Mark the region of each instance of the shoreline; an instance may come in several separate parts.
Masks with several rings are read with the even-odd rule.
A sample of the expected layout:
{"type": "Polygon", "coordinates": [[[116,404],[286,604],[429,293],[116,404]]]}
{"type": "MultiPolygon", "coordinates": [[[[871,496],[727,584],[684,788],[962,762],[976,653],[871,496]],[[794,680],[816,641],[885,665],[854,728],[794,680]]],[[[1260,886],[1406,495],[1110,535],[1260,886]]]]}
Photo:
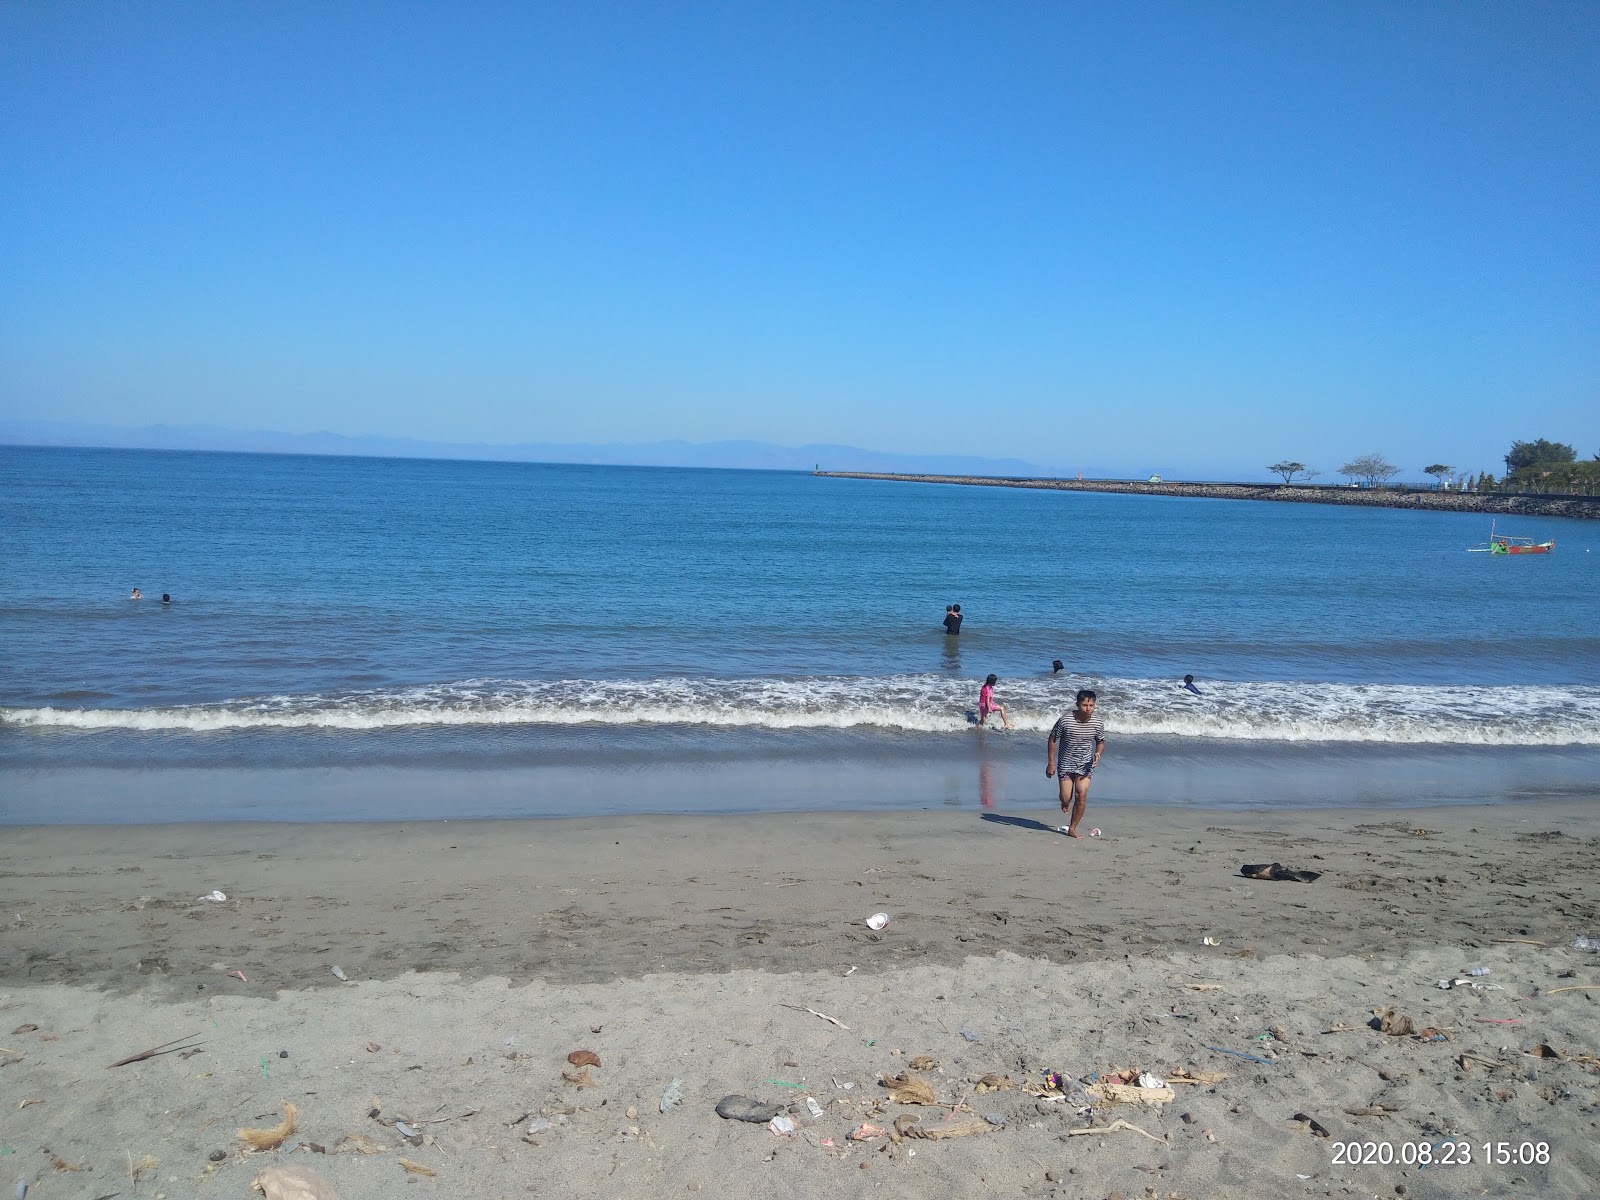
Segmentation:
{"type": "Polygon", "coordinates": [[[1394,491],[1382,488],[1346,488],[1309,485],[1124,481],[832,471],[812,471],[813,477],[970,486],[1002,487],[1208,499],[1257,500],[1405,509],[1600,520],[1600,496],[1475,493],[1440,491],[1394,491]]]}
{"type": "Polygon", "coordinates": [[[1582,1194],[1600,1171],[1595,956],[1572,949],[1575,934],[1600,932],[1600,809],[1591,801],[1472,808],[1253,813],[1090,807],[1104,838],[1071,843],[1027,815],[942,813],[672,817],[368,826],[16,827],[0,843],[0,1075],[12,1100],[0,1170],[54,1198],[89,1200],[114,1192],[229,1200],[266,1167],[317,1171],[350,1199],[411,1192],[487,1200],[514,1194],[845,1198],[877,1193],[1091,1200],[1115,1194],[1233,1198],[1582,1194]],[[1042,1087],[1047,1070],[1079,1082],[1118,1069],[1205,1076],[1150,1103],[1070,1102],[1042,1087]],[[1338,1146],[1377,1139],[1398,1148],[1470,1142],[1472,1165],[1341,1164],[1338,1146]],[[731,1092],[788,1107],[794,1134],[717,1117],[712,1107],[731,1092]],[[233,1130],[274,1125],[286,1100],[301,1110],[280,1149],[247,1154],[233,1130]],[[931,1087],[937,1106],[893,1103],[880,1080],[907,1071],[931,1087]],[[1485,1164],[1479,1148],[1499,1141],[1545,1147],[1543,1161],[1485,1164]],[[1246,879],[1243,861],[1322,871],[1311,884],[1246,879]],[[1374,1014],[1391,1008],[1446,1040],[1380,1032],[1374,1014]],[[110,1064],[188,1032],[187,1049],[108,1070],[110,1064]],[[1480,988],[1433,986],[1481,964],[1480,988]],[[581,1047],[603,1062],[581,1074],[567,1060],[581,1047]],[[885,1131],[857,1143],[846,1136],[865,1121],[885,1131]],[[881,933],[864,924],[874,910],[893,915],[881,933]],[[676,1079],[685,1103],[661,1104],[676,1079]]]}
{"type": "MultiPolygon", "coordinates": [[[[773,814],[831,817],[850,812],[962,814],[1048,808],[1055,803],[1055,784],[1042,775],[1042,737],[980,733],[947,746],[919,740],[899,749],[868,748],[807,755],[805,742],[748,753],[672,759],[635,753],[575,759],[489,757],[481,761],[403,759],[354,762],[305,755],[297,766],[274,762],[118,761],[47,764],[13,760],[0,775],[0,830],[32,825],[71,826],[265,822],[308,825],[473,820],[548,820],[773,814]]],[[[1143,743],[1125,738],[1097,782],[1092,803],[1147,810],[1295,813],[1493,803],[1511,807],[1594,794],[1600,771],[1600,746],[1401,746],[1361,743],[1143,743]]]]}
{"type": "Polygon", "coordinates": [[[408,969],[588,982],[664,969],[808,971],[833,960],[841,945],[883,950],[863,969],[1005,951],[1067,961],[1192,948],[1217,922],[1247,921],[1262,952],[1347,954],[1509,934],[1553,941],[1600,929],[1600,807],[1592,797],[1495,805],[1254,811],[1090,804],[1084,827],[1104,828],[1103,838],[1074,842],[1054,832],[1055,809],[670,815],[300,825],[259,823],[10,827],[0,851],[0,910],[22,918],[0,935],[0,983],[75,982],[110,988],[182,992],[212,980],[208,965],[230,944],[249,975],[276,986],[328,986],[326,955],[356,977],[388,978],[408,969]],[[1326,873],[1315,887],[1246,881],[1237,872],[1245,862],[1273,862],[1326,873]],[[1057,902],[1070,896],[1095,899],[1090,935],[1057,902]],[[860,925],[876,909],[893,912],[895,936],[881,940],[860,925]],[[340,944],[382,912],[385,938],[340,944]],[[1555,895],[1567,900],[1548,912],[1504,903],[1555,895]],[[604,927],[619,945],[585,943],[579,930],[604,927]],[[195,901],[216,887],[230,898],[221,905],[195,901]],[[153,954],[165,965],[137,967],[153,954]]]}

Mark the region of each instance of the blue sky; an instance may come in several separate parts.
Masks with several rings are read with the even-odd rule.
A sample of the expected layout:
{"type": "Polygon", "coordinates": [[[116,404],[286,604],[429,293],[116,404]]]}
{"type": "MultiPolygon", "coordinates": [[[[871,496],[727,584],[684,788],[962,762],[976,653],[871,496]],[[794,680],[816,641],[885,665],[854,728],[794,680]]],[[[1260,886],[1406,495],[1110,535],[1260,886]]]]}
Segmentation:
{"type": "Polygon", "coordinates": [[[0,405],[8,416],[133,425],[157,422],[493,442],[753,439],[1006,456],[1074,467],[1249,475],[1284,455],[1324,468],[1376,449],[1415,475],[1430,461],[1494,470],[1512,438],[1548,437],[1600,452],[1600,4],[1561,4],[371,4],[66,4],[0,7],[0,405]]]}

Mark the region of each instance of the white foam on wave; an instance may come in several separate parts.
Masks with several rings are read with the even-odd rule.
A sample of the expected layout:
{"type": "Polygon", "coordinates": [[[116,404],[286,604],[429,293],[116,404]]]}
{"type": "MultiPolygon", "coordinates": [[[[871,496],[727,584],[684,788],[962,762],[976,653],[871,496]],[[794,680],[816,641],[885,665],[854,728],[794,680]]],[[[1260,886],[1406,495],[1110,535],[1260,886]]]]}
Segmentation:
{"type": "MultiPolygon", "coordinates": [[[[978,682],[928,674],[887,677],[813,677],[770,679],[663,678],[635,680],[471,681],[425,687],[355,692],[338,695],[279,696],[205,704],[133,709],[36,707],[0,709],[0,723],[17,729],[213,732],[259,729],[356,731],[435,726],[539,726],[612,725],[787,729],[844,729],[953,733],[970,729],[978,682]]],[[[1273,682],[1207,683],[1198,697],[1167,680],[1093,679],[1109,734],[1156,735],[1196,739],[1494,745],[1600,745],[1600,687],[1434,687],[1273,682]]],[[[1067,707],[1082,679],[1002,680],[999,697],[1017,729],[1043,734],[1067,707]]]]}

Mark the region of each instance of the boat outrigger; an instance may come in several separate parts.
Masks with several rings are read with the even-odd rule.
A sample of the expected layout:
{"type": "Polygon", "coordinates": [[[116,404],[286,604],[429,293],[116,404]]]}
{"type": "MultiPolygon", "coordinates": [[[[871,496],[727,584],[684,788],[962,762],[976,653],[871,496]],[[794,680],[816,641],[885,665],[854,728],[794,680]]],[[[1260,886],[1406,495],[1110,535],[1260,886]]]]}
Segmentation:
{"type": "Polygon", "coordinates": [[[1468,548],[1468,552],[1485,553],[1500,555],[1544,554],[1552,552],[1556,543],[1553,539],[1537,544],[1531,538],[1499,535],[1495,532],[1495,522],[1491,523],[1491,537],[1487,542],[1468,548]]]}

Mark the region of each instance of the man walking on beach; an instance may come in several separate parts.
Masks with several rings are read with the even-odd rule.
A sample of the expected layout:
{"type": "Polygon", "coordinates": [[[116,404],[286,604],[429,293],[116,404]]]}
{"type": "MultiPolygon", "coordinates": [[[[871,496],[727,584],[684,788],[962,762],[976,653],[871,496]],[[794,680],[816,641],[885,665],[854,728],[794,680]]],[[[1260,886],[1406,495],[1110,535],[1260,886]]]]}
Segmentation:
{"type": "Polygon", "coordinates": [[[1074,838],[1082,838],[1078,826],[1085,812],[1091,774],[1100,761],[1105,742],[1102,719],[1095,715],[1097,697],[1095,691],[1083,689],[1077,692],[1074,711],[1062,716],[1052,728],[1047,744],[1046,777],[1058,777],[1060,804],[1070,823],[1056,830],[1074,838]]]}

